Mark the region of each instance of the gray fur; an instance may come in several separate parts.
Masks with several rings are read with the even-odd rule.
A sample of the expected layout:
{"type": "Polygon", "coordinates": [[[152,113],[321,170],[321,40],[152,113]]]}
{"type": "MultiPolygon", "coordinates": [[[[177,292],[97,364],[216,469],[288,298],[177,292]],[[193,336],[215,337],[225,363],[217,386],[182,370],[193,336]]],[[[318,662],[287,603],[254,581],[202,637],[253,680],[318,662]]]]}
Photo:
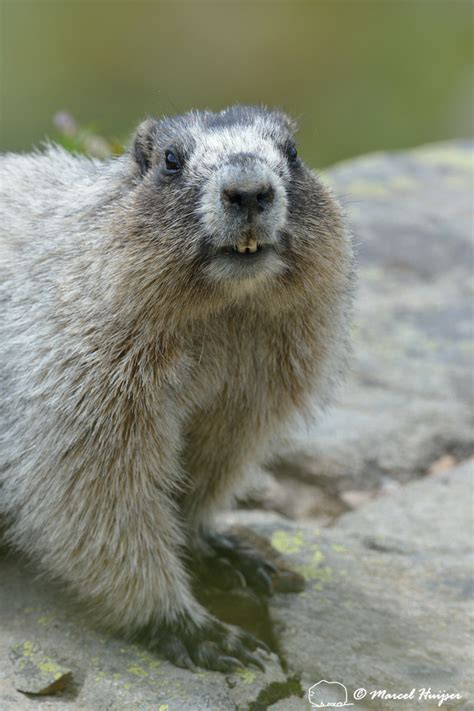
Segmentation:
{"type": "Polygon", "coordinates": [[[218,114],[196,112],[159,122],[149,119],[139,128],[130,152],[106,163],[71,155],[53,145],[41,153],[2,156],[0,166],[1,327],[0,493],[10,540],[94,608],[104,624],[131,634],[141,626],[188,615],[199,624],[209,616],[191,595],[183,554],[197,539],[199,530],[211,525],[213,512],[227,504],[246,469],[265,458],[270,441],[293,413],[304,408],[310,394],[324,401],[344,362],[350,305],[352,262],[350,240],[335,198],[299,160],[291,166],[285,151],[295,126],[284,114],[251,107],[234,107],[218,114]],[[215,251],[247,234],[238,219],[223,210],[220,200],[222,184],[250,184],[257,179],[273,186],[275,201],[253,229],[270,248],[257,264],[233,263],[215,251]],[[163,153],[170,144],[182,155],[183,167],[179,176],[163,175],[163,153]]]}

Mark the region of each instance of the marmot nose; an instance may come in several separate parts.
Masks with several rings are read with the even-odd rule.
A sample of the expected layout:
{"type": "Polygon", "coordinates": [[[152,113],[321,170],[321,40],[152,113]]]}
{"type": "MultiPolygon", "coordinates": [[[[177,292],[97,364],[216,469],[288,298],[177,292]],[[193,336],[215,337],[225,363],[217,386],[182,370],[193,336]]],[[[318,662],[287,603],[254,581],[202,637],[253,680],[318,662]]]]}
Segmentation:
{"type": "Polygon", "coordinates": [[[252,218],[256,215],[265,211],[272,203],[274,199],[274,191],[271,185],[257,185],[250,189],[242,189],[236,186],[228,187],[222,189],[222,199],[225,204],[232,207],[242,213],[247,215],[248,219],[252,218]]]}

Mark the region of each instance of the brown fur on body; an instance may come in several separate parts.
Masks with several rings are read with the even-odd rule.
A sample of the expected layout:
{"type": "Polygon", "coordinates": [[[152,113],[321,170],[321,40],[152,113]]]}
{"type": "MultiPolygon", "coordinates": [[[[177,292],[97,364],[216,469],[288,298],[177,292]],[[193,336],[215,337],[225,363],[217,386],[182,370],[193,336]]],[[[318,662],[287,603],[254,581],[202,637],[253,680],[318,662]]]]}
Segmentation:
{"type": "Polygon", "coordinates": [[[352,266],[350,241],[335,199],[302,163],[289,166],[284,147],[291,138],[292,125],[280,113],[236,108],[216,115],[201,111],[163,122],[147,121],[140,129],[129,154],[102,164],[52,147],[42,154],[4,156],[0,162],[1,286],[1,324],[0,504],[10,523],[9,538],[96,610],[105,624],[132,635],[138,628],[184,617],[204,626],[209,614],[192,597],[183,555],[212,521],[212,512],[226,503],[247,468],[265,457],[271,437],[310,398],[324,401],[345,357],[352,266]],[[226,261],[215,267],[214,244],[224,239],[215,227],[228,218],[215,209],[211,181],[222,178],[222,155],[241,155],[244,141],[253,170],[272,177],[277,197],[262,228],[275,242],[278,260],[272,256],[252,277],[232,276],[226,261]],[[183,165],[179,176],[168,174],[162,165],[166,146],[177,146],[183,165]]]}

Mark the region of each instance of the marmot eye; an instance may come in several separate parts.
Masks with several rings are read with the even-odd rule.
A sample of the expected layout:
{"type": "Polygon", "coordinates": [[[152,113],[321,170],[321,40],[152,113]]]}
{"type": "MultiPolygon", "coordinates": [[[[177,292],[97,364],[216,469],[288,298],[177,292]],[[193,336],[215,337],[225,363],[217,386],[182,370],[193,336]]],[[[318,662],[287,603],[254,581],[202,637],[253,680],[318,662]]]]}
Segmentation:
{"type": "Polygon", "coordinates": [[[181,164],[176,154],[173,149],[167,149],[165,152],[165,162],[167,171],[172,172],[176,172],[180,170],[181,164]]]}
{"type": "Polygon", "coordinates": [[[297,147],[293,144],[289,144],[287,151],[290,162],[295,162],[298,156],[297,147]]]}

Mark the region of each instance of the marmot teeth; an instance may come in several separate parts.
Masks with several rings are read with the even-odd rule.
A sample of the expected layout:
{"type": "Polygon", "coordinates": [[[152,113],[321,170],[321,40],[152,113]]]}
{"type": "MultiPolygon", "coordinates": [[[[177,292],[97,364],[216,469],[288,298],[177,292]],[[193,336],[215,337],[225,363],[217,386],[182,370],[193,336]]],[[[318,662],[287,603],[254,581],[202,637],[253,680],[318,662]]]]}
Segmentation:
{"type": "Polygon", "coordinates": [[[253,253],[257,251],[258,247],[257,241],[252,238],[246,243],[237,243],[234,248],[240,253],[253,253]]]}

